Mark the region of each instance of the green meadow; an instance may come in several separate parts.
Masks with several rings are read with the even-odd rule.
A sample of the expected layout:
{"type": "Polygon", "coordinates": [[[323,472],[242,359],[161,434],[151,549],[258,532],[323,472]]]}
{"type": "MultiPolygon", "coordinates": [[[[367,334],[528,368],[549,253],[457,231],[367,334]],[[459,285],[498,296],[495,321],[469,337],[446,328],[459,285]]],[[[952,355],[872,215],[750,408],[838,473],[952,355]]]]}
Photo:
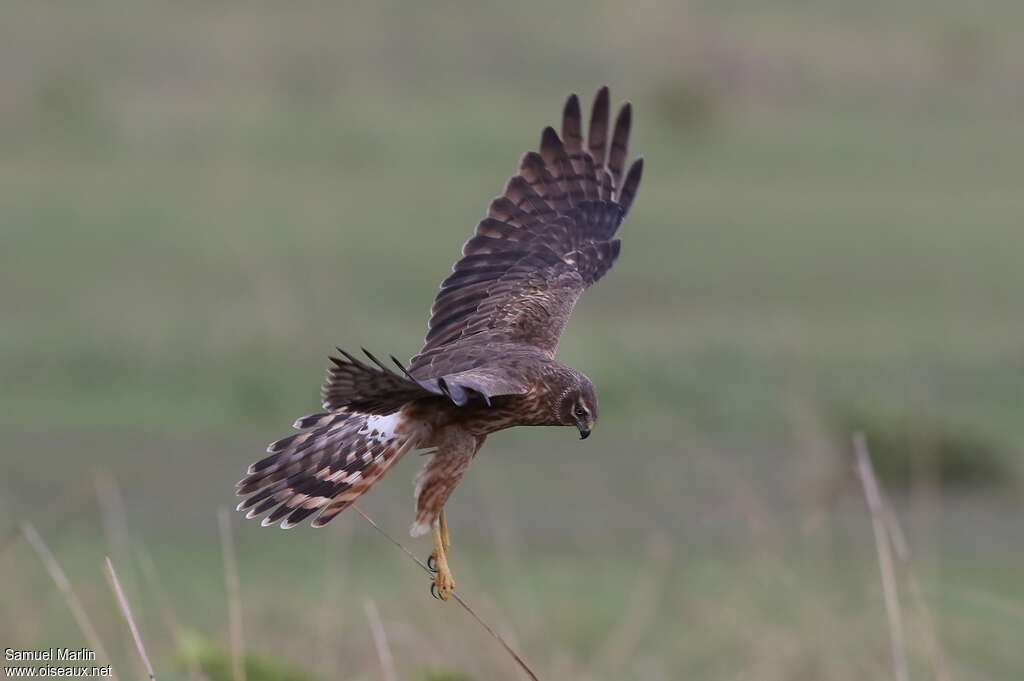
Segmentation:
{"type": "MultiPolygon", "coordinates": [[[[1008,680],[1021,678],[1020,628],[1024,625],[1024,192],[1024,50],[1014,36],[1024,12],[1016,3],[682,3],[432,3],[20,2],[0,7],[0,287],[0,647],[86,646],[64,599],[21,534],[22,522],[36,526],[65,571],[122,679],[142,674],[101,568],[106,555],[117,565],[160,679],[232,679],[229,616],[216,512],[235,506],[234,483],[296,417],[318,410],[318,385],[334,346],[408,357],[419,349],[432,297],[491,199],[574,90],[587,106],[601,83],[635,106],[630,152],[646,158],[645,174],[614,271],[583,298],[561,344],[559,356],[595,380],[602,420],[585,444],[565,428],[512,431],[492,436],[449,505],[457,591],[547,679],[892,679],[889,632],[870,515],[852,465],[851,433],[865,431],[891,510],[910,543],[910,558],[895,565],[910,678],[1008,680]]],[[[523,678],[497,643],[458,607],[430,599],[427,576],[354,513],[319,531],[266,529],[233,513],[248,679],[387,679],[366,608],[378,610],[399,679],[482,681],[523,678]]],[[[360,505],[421,558],[429,543],[408,538],[416,457],[410,455],[360,505]]]]}

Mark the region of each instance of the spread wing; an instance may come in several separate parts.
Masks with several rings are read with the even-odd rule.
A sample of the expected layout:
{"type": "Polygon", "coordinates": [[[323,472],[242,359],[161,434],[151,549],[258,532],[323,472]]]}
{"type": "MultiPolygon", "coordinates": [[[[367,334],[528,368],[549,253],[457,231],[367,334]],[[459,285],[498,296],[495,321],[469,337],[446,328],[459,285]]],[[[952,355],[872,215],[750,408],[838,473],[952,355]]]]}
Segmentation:
{"type": "Polygon", "coordinates": [[[437,373],[429,369],[434,364],[452,365],[449,356],[458,346],[460,354],[468,345],[517,345],[551,358],[579,295],[609,270],[619,254],[620,242],[614,236],[634,200],[644,165],[640,158],[624,173],[632,109],[627,102],[619,111],[609,144],[609,95],[606,87],[600,89],[594,101],[585,149],[578,96],[570,95],[564,108],[561,138],[551,126],[543,130],[539,151],[524,154],[517,174],[507,182],[504,193],[492,201],[487,214],[463,248],[463,254],[434,300],[424,346],[411,363],[410,371],[418,377],[437,373]]]}

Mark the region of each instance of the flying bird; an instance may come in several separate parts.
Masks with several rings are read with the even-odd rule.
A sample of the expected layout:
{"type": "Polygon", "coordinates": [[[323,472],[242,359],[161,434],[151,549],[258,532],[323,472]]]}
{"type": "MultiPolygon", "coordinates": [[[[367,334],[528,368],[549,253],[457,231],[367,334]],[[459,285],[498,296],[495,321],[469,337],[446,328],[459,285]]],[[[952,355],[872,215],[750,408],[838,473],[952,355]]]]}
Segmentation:
{"type": "Polygon", "coordinates": [[[433,302],[424,347],[405,365],[392,356],[393,368],[364,349],[365,359],[338,349],[321,390],[323,412],[299,418],[293,425],[299,432],[269,444],[266,457],[251,465],[236,492],[245,498],[237,508],[251,518],[265,514],[261,524],[291,528],[313,515],[312,526],[323,526],[350,506],[410,450],[425,450],[426,461],[415,480],[415,518],[410,531],[413,537],[432,532],[432,594],[446,601],[455,587],[448,561],[449,535],[443,508],[489,434],[515,426],[573,426],[587,439],[599,415],[595,387],[586,375],[555,360],[556,345],[580,295],[610,270],[620,253],[620,240],[614,237],[634,201],[641,178],[644,160],[638,159],[624,171],[633,110],[627,101],[609,129],[609,89],[602,87],[594,99],[586,140],[583,136],[579,98],[571,94],[564,105],[561,136],[551,126],[543,129],[538,150],[525,153],[501,195],[493,200],[433,302]]]}

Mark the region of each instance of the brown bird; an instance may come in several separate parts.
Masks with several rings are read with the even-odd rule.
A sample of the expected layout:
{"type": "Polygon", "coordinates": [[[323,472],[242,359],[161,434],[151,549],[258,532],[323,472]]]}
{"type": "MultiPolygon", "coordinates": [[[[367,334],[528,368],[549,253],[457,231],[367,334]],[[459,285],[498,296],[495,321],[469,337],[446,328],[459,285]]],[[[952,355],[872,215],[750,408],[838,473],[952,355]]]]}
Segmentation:
{"type": "Polygon", "coordinates": [[[620,241],[614,238],[636,195],[644,164],[640,158],[624,173],[632,114],[629,102],[620,109],[609,141],[609,93],[605,86],[595,95],[586,142],[583,138],[578,96],[571,94],[564,107],[561,138],[551,126],[542,131],[539,152],[527,151],[502,194],[494,199],[434,300],[424,346],[406,367],[393,357],[393,370],[364,349],[368,362],[339,349],[322,388],[323,413],[302,417],[293,426],[302,431],[269,444],[267,456],[252,465],[236,489],[246,499],[237,507],[250,518],[269,512],[261,524],[291,528],[313,514],[313,527],[322,526],[351,505],[411,449],[426,449],[429,457],[416,478],[413,536],[433,533],[433,594],[446,601],[455,587],[447,559],[449,540],[443,507],[488,435],[513,426],[563,425],[577,428],[582,439],[588,437],[598,416],[597,396],[590,378],[554,359],[557,342],[581,293],[609,271],[620,252],[620,241]]]}

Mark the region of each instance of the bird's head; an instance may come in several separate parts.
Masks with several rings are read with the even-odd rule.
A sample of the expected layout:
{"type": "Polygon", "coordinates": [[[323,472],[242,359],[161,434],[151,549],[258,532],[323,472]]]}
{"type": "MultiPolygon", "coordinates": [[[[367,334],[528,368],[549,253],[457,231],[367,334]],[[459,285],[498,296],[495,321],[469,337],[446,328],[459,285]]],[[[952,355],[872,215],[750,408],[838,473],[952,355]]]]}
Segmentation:
{"type": "Polygon", "coordinates": [[[598,402],[595,388],[589,378],[577,372],[574,380],[562,395],[558,408],[559,423],[577,427],[581,440],[588,437],[598,417],[598,402]]]}

